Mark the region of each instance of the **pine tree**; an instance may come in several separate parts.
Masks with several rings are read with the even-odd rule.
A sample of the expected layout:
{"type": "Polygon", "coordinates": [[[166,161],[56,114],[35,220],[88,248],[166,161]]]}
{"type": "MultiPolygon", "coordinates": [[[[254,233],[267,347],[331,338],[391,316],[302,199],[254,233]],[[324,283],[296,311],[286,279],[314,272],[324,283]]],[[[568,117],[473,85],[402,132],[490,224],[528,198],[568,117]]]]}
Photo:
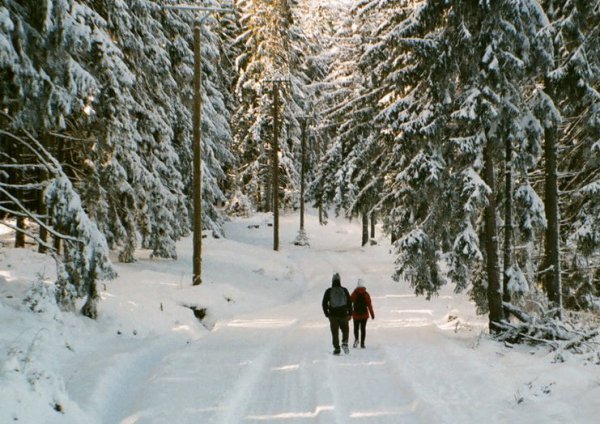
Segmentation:
{"type": "MultiPolygon", "coordinates": [[[[429,1],[413,6],[407,2],[392,6],[384,1],[365,2],[363,7],[392,11],[376,35],[380,40],[369,52],[380,94],[383,152],[387,162],[379,169],[385,192],[380,206],[386,211],[388,228],[399,232],[396,278],[407,277],[418,293],[432,295],[446,282],[439,265],[443,256],[450,265],[449,275],[460,290],[474,280],[471,292],[481,309],[490,312],[490,330],[497,331],[503,319],[498,237],[500,227],[496,217],[496,206],[500,200],[496,176],[507,142],[514,143],[513,168],[523,183],[516,188],[516,193],[533,194],[526,177],[529,170],[533,169],[540,154],[540,127],[527,101],[527,89],[532,90],[531,82],[548,63],[547,42],[537,34],[545,23],[543,14],[534,1],[480,3],[465,1],[449,3],[429,1]]],[[[537,202],[520,211],[524,231],[543,226],[537,202]]],[[[534,194],[526,199],[531,202],[540,200],[534,194]]]]}
{"type": "MultiPolygon", "coordinates": [[[[92,2],[91,6],[106,18],[98,33],[95,45],[96,57],[101,59],[92,64],[103,82],[94,109],[100,148],[90,154],[98,172],[89,178],[95,183],[86,186],[85,201],[94,205],[93,212],[111,245],[122,246],[120,260],[131,262],[139,233],[143,247],[152,249],[152,256],[176,258],[175,241],[189,232],[190,219],[188,209],[191,196],[191,81],[193,60],[191,32],[193,13],[164,11],[151,2],[141,0],[128,3],[92,2]]],[[[214,205],[225,198],[220,186],[227,179],[223,167],[233,161],[228,144],[231,137],[227,120],[228,114],[223,95],[223,70],[218,67],[219,43],[210,25],[203,25],[205,78],[204,82],[205,94],[203,121],[204,177],[204,228],[220,231],[221,217],[214,205]]]]}
{"type": "Polygon", "coordinates": [[[541,269],[544,286],[550,300],[560,312],[563,293],[568,293],[567,302],[571,308],[590,307],[589,298],[600,294],[600,288],[593,285],[593,279],[598,277],[597,258],[600,236],[598,190],[599,166],[597,141],[600,134],[599,118],[600,114],[598,88],[600,65],[600,43],[598,39],[600,28],[600,4],[597,0],[591,2],[579,1],[557,2],[549,0],[542,3],[550,19],[550,24],[546,30],[554,43],[553,68],[543,77],[544,95],[540,97],[538,112],[547,124],[545,130],[545,166],[546,170],[545,189],[545,202],[549,225],[545,237],[544,261],[541,269]],[[568,277],[566,289],[562,287],[562,270],[565,266],[568,277]]]}
{"type": "MultiPolygon", "coordinates": [[[[38,200],[34,205],[28,200],[31,193],[0,182],[0,192],[11,200],[11,207],[8,212],[21,218],[27,217],[55,237],[55,246],[63,245],[62,257],[58,249],[51,250],[59,265],[59,276],[56,293],[58,303],[64,308],[74,308],[75,298],[88,297],[82,312],[89,317],[96,317],[96,279],[111,278],[114,274],[111,267],[105,240],[85,211],[69,178],[76,179],[81,176],[74,172],[67,173],[54,156],[59,157],[68,167],[73,164],[73,151],[87,143],[80,128],[87,123],[87,108],[90,96],[98,86],[98,82],[83,65],[91,51],[89,22],[96,18],[89,9],[73,1],[49,2],[6,2],[5,7],[0,7],[1,53],[0,73],[2,77],[2,113],[0,133],[7,146],[19,146],[15,149],[3,151],[2,157],[7,158],[14,169],[32,169],[40,172],[27,173],[34,179],[26,187],[40,192],[45,188],[45,196],[35,195],[38,200]]],[[[47,249],[52,249],[41,237],[36,240],[47,249]]],[[[36,239],[35,233],[26,234],[36,239]]]]}
{"type": "Polygon", "coordinates": [[[239,74],[235,89],[239,106],[233,118],[235,138],[234,143],[240,163],[237,186],[248,195],[261,210],[272,210],[272,190],[280,190],[284,195],[284,206],[297,206],[299,186],[299,162],[300,130],[296,117],[303,114],[303,107],[297,103],[303,96],[305,80],[302,67],[301,48],[298,44],[304,41],[295,29],[290,4],[284,0],[274,1],[248,0],[240,2],[242,32],[236,40],[241,52],[236,61],[239,74]],[[278,113],[280,117],[279,146],[280,179],[272,188],[271,173],[271,163],[273,139],[273,89],[279,90],[280,103],[278,113]],[[274,79],[286,83],[273,83],[274,79]]]}
{"type": "MultiPolygon", "coordinates": [[[[342,15],[339,27],[335,31],[329,52],[328,75],[319,86],[323,99],[318,106],[322,122],[320,126],[321,138],[331,140],[312,186],[312,192],[318,204],[333,204],[337,213],[344,212],[348,217],[367,216],[374,203],[371,193],[366,194],[361,191],[371,182],[369,169],[372,164],[369,150],[373,147],[371,134],[377,132],[373,126],[373,104],[376,96],[368,87],[368,82],[359,65],[361,53],[368,33],[368,28],[354,24],[350,16],[342,15]]],[[[354,11],[352,19],[360,19],[359,15],[354,11]]]]}
{"type": "MultiPolygon", "coordinates": [[[[22,218],[28,216],[55,236],[55,245],[64,244],[66,260],[59,291],[76,296],[84,296],[84,291],[65,288],[80,280],[92,281],[105,273],[99,256],[92,265],[80,263],[82,252],[92,248],[99,252],[104,238],[110,248],[120,248],[120,261],[132,261],[140,234],[143,247],[150,248],[155,256],[176,258],[175,241],[189,232],[188,198],[186,194],[191,192],[191,116],[189,110],[191,95],[191,27],[194,15],[167,13],[151,1],[115,2],[83,0],[47,1],[41,2],[8,2],[0,8],[2,111],[2,137],[23,141],[23,134],[30,134],[49,155],[45,161],[56,160],[62,172],[53,174],[46,165],[34,165],[38,180],[27,185],[29,191],[52,185],[51,195],[43,197],[36,194],[34,207],[22,200],[29,195],[23,191],[13,200],[19,207],[7,211],[22,218]],[[92,237],[95,241],[82,250],[68,243],[71,236],[79,239],[92,237]],[[73,219],[88,220],[100,230],[83,230],[68,222],[73,219]],[[59,206],[61,195],[82,206],[79,211],[59,206]],[[59,226],[73,235],[53,231],[52,226],[59,226]],[[38,199],[55,202],[47,205],[38,199]],[[34,208],[47,215],[39,216],[34,208]]],[[[227,177],[223,168],[231,164],[229,114],[223,91],[227,90],[224,64],[217,60],[224,48],[213,34],[214,27],[205,26],[206,62],[204,132],[207,228],[220,231],[221,216],[215,205],[226,198],[221,188],[227,177]]],[[[20,167],[29,160],[27,155],[3,149],[1,155],[20,167]]],[[[89,300],[85,313],[94,315],[95,288],[88,284],[84,290],[89,300]]],[[[5,184],[2,166],[0,183],[11,196],[13,189],[5,184]]],[[[41,236],[40,244],[49,245],[41,236]]]]}

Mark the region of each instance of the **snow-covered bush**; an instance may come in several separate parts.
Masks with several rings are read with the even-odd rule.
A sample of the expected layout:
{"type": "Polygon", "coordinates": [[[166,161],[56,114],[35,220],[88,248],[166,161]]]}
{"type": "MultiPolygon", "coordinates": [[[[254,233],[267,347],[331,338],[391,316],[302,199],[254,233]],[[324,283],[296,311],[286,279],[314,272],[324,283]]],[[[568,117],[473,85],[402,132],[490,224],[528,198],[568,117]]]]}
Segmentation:
{"type": "Polygon", "coordinates": [[[39,277],[38,280],[32,283],[22,302],[32,311],[36,313],[43,313],[56,314],[60,312],[57,304],[56,293],[56,286],[43,281],[39,277]]]}
{"type": "Polygon", "coordinates": [[[255,210],[252,202],[249,197],[238,190],[229,199],[226,203],[225,207],[225,211],[228,216],[237,216],[246,217],[251,215],[255,210]]]}

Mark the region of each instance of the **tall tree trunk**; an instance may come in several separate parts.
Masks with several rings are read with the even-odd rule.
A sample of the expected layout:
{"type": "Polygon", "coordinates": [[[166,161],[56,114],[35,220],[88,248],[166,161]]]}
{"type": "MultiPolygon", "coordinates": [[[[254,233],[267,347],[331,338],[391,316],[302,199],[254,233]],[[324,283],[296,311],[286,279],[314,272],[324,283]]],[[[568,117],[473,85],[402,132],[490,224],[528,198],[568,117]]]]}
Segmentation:
{"type": "Polygon", "coordinates": [[[325,224],[324,219],[324,217],[322,203],[319,203],[318,207],[319,217],[319,223],[320,225],[324,225],[325,224]]]}
{"type": "Polygon", "coordinates": [[[15,236],[15,242],[14,247],[17,248],[24,248],[25,246],[25,235],[23,231],[25,230],[25,217],[19,216],[17,216],[16,220],[16,224],[17,230],[15,236]]]}
{"type": "Polygon", "coordinates": [[[370,216],[371,218],[371,227],[370,236],[371,238],[375,238],[375,230],[376,220],[376,216],[375,212],[372,212],[370,216]]]}
{"type": "MultiPolygon", "coordinates": [[[[16,218],[16,227],[14,247],[17,248],[21,248],[25,247],[25,236],[22,230],[26,229],[25,228],[25,218],[17,215],[16,218]]],[[[22,184],[23,176],[24,172],[20,171],[19,169],[15,169],[15,171],[9,173],[9,185],[15,185],[22,184]]],[[[12,195],[21,201],[21,203],[25,203],[24,197],[20,191],[15,193],[13,190],[12,195]]],[[[21,155],[20,148],[18,144],[13,153],[14,157],[20,157],[21,155]]],[[[14,210],[18,212],[19,208],[15,203],[14,210]]]]}
{"type": "Polygon", "coordinates": [[[98,315],[97,310],[97,304],[98,296],[96,284],[97,277],[96,262],[94,257],[92,256],[89,267],[90,269],[88,275],[86,275],[87,283],[87,297],[86,301],[81,310],[81,313],[85,316],[92,319],[96,319],[98,315]]]}
{"type": "Polygon", "coordinates": [[[545,167],[545,178],[544,185],[545,197],[544,202],[547,225],[545,236],[544,271],[542,275],[544,288],[547,294],[549,300],[557,311],[556,316],[562,320],[562,297],[560,255],[559,220],[559,204],[557,173],[557,151],[558,129],[555,123],[545,128],[545,141],[544,145],[545,167]]]}
{"type": "Polygon", "coordinates": [[[485,209],[484,216],[484,247],[486,254],[486,269],[488,286],[487,291],[487,295],[489,311],[489,329],[491,333],[495,333],[499,331],[499,324],[503,319],[502,291],[499,274],[498,239],[497,233],[496,204],[494,192],[495,182],[494,168],[492,150],[492,140],[487,140],[483,153],[484,157],[484,180],[490,189],[488,197],[488,204],[485,209]]]}
{"type": "MultiPolygon", "coordinates": [[[[319,197],[318,205],[319,223],[320,225],[324,225],[326,224],[322,202],[322,197],[319,197]]],[[[315,137],[316,147],[316,158],[319,162],[322,156],[322,148],[321,139],[319,136],[315,137]]],[[[321,193],[323,188],[321,184],[320,191],[321,191],[321,193]]]]}
{"type": "MultiPolygon", "coordinates": [[[[65,151],[64,144],[64,140],[55,140],[56,152],[56,158],[58,162],[62,165],[64,162],[65,151]]],[[[57,255],[61,254],[62,246],[62,239],[54,235],[53,240],[53,247],[57,255]]],[[[49,221],[53,221],[50,218],[49,221]]]]}
{"type": "Polygon", "coordinates": [[[301,151],[301,177],[300,200],[300,230],[304,230],[304,222],[305,204],[304,206],[305,198],[305,185],[306,163],[306,118],[304,118],[302,126],[301,151]]]}
{"type": "Polygon", "coordinates": [[[202,231],[203,227],[202,214],[202,155],[201,138],[202,134],[201,130],[202,120],[202,69],[201,46],[201,32],[200,23],[196,22],[193,29],[194,43],[194,71],[193,82],[194,92],[193,115],[193,278],[192,282],[194,286],[202,284],[202,231]]]}
{"type": "MultiPolygon", "coordinates": [[[[508,286],[509,284],[509,278],[508,271],[512,265],[512,234],[513,236],[512,215],[513,200],[512,193],[512,146],[510,138],[507,137],[505,143],[505,196],[504,225],[504,244],[503,249],[504,253],[503,262],[503,302],[510,302],[511,298],[511,294],[508,286]]],[[[504,315],[507,320],[509,316],[508,309],[504,309],[504,315]]]]}
{"type": "MultiPolygon", "coordinates": [[[[48,221],[46,217],[47,213],[47,209],[45,200],[44,195],[44,190],[38,190],[37,195],[37,211],[40,216],[40,222],[47,223],[48,221]]],[[[42,243],[39,243],[38,248],[38,252],[43,254],[47,253],[47,249],[48,233],[47,228],[43,225],[39,225],[39,238],[42,243]]],[[[48,180],[48,172],[44,169],[40,169],[38,173],[38,178],[40,182],[48,180]]],[[[46,147],[49,151],[52,151],[51,140],[51,135],[46,134],[43,141],[46,147]]]]}
{"type": "MultiPolygon", "coordinates": [[[[272,188],[271,190],[272,182],[272,169],[265,167],[264,189],[263,202],[261,207],[263,212],[272,212],[272,188]]],[[[258,204],[261,205],[261,203],[258,204]]]]}
{"type": "Polygon", "coordinates": [[[278,115],[279,101],[279,81],[273,81],[273,131],[272,154],[273,176],[272,186],[273,206],[273,214],[274,220],[273,227],[274,231],[273,236],[273,250],[278,251],[279,249],[279,159],[278,155],[279,145],[279,119],[278,115]]]}
{"type": "Polygon", "coordinates": [[[369,231],[368,233],[369,227],[369,218],[367,213],[362,213],[362,246],[364,246],[368,243],[369,235],[369,231]]]}
{"type": "MultiPolygon", "coordinates": [[[[39,243],[38,248],[38,252],[43,254],[47,252],[48,231],[44,225],[39,225],[39,238],[42,243],[39,243]]],[[[43,192],[41,189],[38,194],[38,206],[37,210],[40,215],[40,220],[44,223],[48,222],[45,216],[47,214],[47,210],[43,192]]]]}

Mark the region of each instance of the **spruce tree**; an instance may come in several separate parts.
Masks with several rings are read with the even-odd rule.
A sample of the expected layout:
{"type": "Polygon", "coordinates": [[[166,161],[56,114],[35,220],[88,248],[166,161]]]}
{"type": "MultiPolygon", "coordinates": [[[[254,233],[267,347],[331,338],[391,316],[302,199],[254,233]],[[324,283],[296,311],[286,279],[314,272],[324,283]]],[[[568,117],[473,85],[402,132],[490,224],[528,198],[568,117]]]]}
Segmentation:
{"type": "Polygon", "coordinates": [[[250,197],[259,210],[272,210],[272,192],[277,189],[282,193],[284,206],[296,206],[298,202],[300,157],[299,153],[300,139],[299,123],[295,118],[304,113],[301,101],[306,83],[301,55],[303,38],[295,28],[291,6],[287,1],[248,0],[237,3],[241,13],[241,33],[235,42],[241,52],[236,61],[239,73],[235,89],[238,102],[238,109],[233,117],[235,138],[234,147],[240,162],[236,186],[250,197]],[[277,112],[280,117],[279,146],[280,180],[273,183],[272,178],[273,114],[274,89],[278,90],[280,101],[277,112]]]}
{"type": "MultiPolygon", "coordinates": [[[[396,278],[407,277],[418,293],[433,295],[446,281],[439,265],[443,256],[449,264],[449,275],[459,289],[469,287],[482,310],[490,312],[490,330],[497,331],[503,320],[498,237],[500,232],[496,205],[503,199],[499,196],[497,175],[507,143],[514,143],[514,169],[523,182],[516,188],[516,193],[534,193],[527,181],[527,172],[534,168],[540,153],[541,128],[527,101],[527,88],[531,89],[531,82],[548,64],[547,40],[538,33],[547,24],[538,4],[529,1],[481,3],[464,1],[449,3],[432,1],[396,8],[383,1],[364,2],[366,8],[392,11],[377,36],[380,40],[369,52],[376,80],[381,90],[381,110],[379,114],[383,128],[381,139],[385,147],[386,163],[380,167],[384,190],[381,206],[386,212],[389,228],[399,232],[396,278]]],[[[539,202],[521,210],[523,229],[532,231],[545,224],[539,217],[539,202]]],[[[526,199],[531,202],[540,201],[534,194],[526,199]]]]}
{"type": "Polygon", "coordinates": [[[591,306],[590,298],[600,294],[600,288],[592,283],[598,276],[598,254],[600,235],[598,191],[599,171],[599,150],[597,141],[600,135],[600,98],[597,90],[600,72],[600,4],[597,0],[558,2],[550,0],[541,2],[551,22],[545,30],[554,42],[553,67],[539,80],[543,87],[543,94],[539,97],[538,112],[545,123],[545,202],[549,225],[545,237],[544,260],[540,270],[544,287],[550,300],[560,313],[563,294],[567,295],[566,304],[572,308],[587,308],[591,306]],[[563,288],[563,270],[568,277],[563,288]]]}

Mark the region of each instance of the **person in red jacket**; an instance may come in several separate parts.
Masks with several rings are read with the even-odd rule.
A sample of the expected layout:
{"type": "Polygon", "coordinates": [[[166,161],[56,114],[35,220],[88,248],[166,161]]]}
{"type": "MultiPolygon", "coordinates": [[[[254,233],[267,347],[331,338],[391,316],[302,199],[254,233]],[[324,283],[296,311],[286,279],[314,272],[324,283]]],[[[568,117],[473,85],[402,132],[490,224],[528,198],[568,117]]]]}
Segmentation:
{"type": "Polygon", "coordinates": [[[352,347],[357,348],[359,343],[359,332],[360,334],[360,344],[361,348],[365,348],[366,326],[369,315],[373,320],[375,317],[370,296],[365,287],[363,279],[358,279],[357,286],[351,295],[351,299],[353,307],[353,311],[352,315],[353,321],[353,328],[355,341],[352,347]]]}

